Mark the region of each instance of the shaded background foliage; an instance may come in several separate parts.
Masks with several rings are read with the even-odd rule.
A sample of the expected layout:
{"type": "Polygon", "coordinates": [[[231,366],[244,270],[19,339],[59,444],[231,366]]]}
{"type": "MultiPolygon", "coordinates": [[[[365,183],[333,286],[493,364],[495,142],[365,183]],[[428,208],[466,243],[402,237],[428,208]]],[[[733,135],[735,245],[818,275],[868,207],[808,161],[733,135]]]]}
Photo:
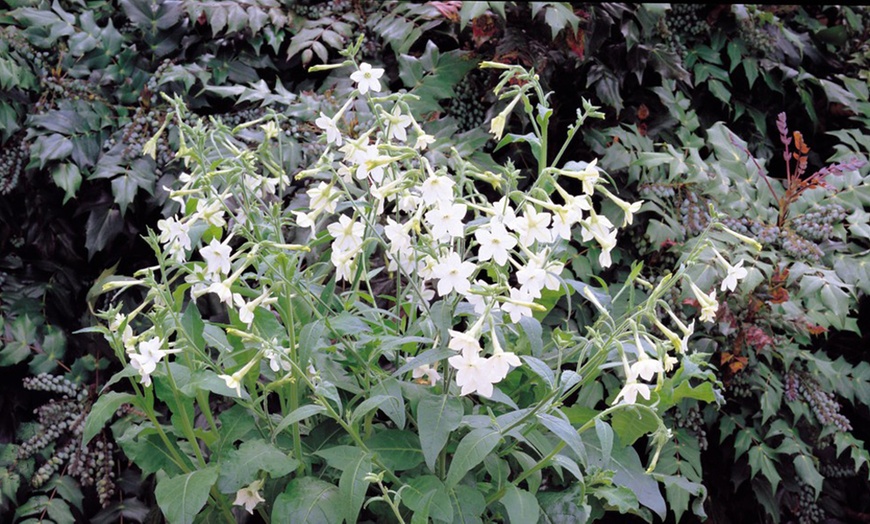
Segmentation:
{"type": "MultiPolygon", "coordinates": [[[[152,262],[141,235],[174,208],[165,191],[183,171],[172,159],[179,142],[171,127],[155,145],[155,159],[142,155],[142,148],[163,124],[168,105],[160,94],[179,95],[196,113],[236,125],[274,110],[292,117],[283,130],[291,144],[283,163],[291,175],[317,150],[312,122],[319,112],[335,112],[329,89],[348,80],[327,72],[307,74],[306,66],[330,61],[355,36],[364,34],[363,56],[386,67],[390,89],[406,89],[421,97],[415,110],[427,114],[438,139],[433,149],[453,145],[472,155],[515,158],[520,169],[532,163],[521,143],[510,139],[497,149],[486,131],[490,117],[501,108],[491,91],[496,77],[474,68],[479,59],[533,66],[551,91],[559,128],[564,130],[583,96],[602,105],[607,116],[565,158],[572,161],[599,155],[621,192],[651,201],[608,273],[588,263],[573,270],[617,280],[636,256],[654,270],[679,260],[681,245],[703,224],[706,203],[734,204],[726,189],[693,177],[707,170],[748,198],[766,191],[764,177],[782,181],[786,172],[776,115],[786,113],[790,132],[802,132],[808,173],[843,162],[861,171],[850,183],[863,187],[870,150],[870,43],[870,12],[866,8],[726,5],[660,5],[470,2],[402,2],[263,0],[198,2],[193,0],[43,1],[14,0],[0,15],[0,362],[5,376],[0,397],[0,459],[5,466],[17,462],[18,444],[46,429],[34,424],[33,410],[51,401],[50,392],[21,390],[21,380],[42,372],[61,374],[86,391],[77,408],[89,409],[108,361],[103,341],[72,332],[91,323],[91,286],[116,273],[128,275],[152,262]],[[725,164],[726,152],[740,157],[739,165],[725,164]]],[[[852,200],[827,199],[820,192],[796,205],[794,216],[817,222],[828,216],[831,230],[798,233],[796,223],[772,225],[773,201],[747,206],[734,225],[764,238],[770,271],[760,276],[754,293],[728,304],[733,314],[709,333],[711,360],[722,367],[725,407],[685,405],[673,415],[679,443],[688,451],[672,451],[676,466],[692,468],[710,490],[706,511],[717,521],[741,521],[749,513],[761,520],[813,522],[825,515],[847,521],[870,514],[866,464],[851,481],[842,478],[866,460],[868,383],[866,298],[856,316],[856,299],[869,291],[867,192],[861,189],[852,200]],[[851,422],[852,432],[832,432],[812,416],[811,391],[787,396],[797,382],[833,395],[829,402],[851,422]],[[805,466],[745,450],[740,438],[760,449],[785,449],[780,420],[801,430],[786,439],[814,463],[805,466]],[[839,292],[819,301],[810,283],[774,270],[780,261],[814,275],[839,292]],[[808,319],[810,329],[794,330],[794,319],[777,310],[783,292],[808,319]],[[826,440],[853,451],[850,461],[839,461],[826,440]],[[813,244],[824,250],[823,257],[810,256],[813,244]],[[783,348],[778,359],[769,357],[772,346],[783,348]],[[779,398],[763,395],[771,386],[779,398]]],[[[149,484],[117,454],[116,494],[105,510],[87,486],[83,503],[75,503],[80,484],[59,470],[48,483],[33,487],[30,478],[52,453],[0,469],[0,516],[46,515],[57,522],[88,518],[110,522],[119,515],[141,521],[155,511],[149,484]]],[[[669,500],[678,520],[689,501],[669,500]]],[[[525,123],[519,120],[511,130],[521,135],[525,123]]]]}

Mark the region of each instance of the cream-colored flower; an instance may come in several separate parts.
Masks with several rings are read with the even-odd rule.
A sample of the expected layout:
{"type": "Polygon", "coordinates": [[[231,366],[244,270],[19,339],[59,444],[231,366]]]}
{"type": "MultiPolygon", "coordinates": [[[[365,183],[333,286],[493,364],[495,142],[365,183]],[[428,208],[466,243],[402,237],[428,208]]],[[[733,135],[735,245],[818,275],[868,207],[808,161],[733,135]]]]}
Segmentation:
{"type": "Polygon", "coordinates": [[[252,514],[255,507],[261,502],[265,502],[265,499],[260,495],[259,491],[262,487],[264,482],[263,480],[257,480],[245,487],[238,490],[234,504],[239,506],[243,505],[248,513],[252,514]]]}

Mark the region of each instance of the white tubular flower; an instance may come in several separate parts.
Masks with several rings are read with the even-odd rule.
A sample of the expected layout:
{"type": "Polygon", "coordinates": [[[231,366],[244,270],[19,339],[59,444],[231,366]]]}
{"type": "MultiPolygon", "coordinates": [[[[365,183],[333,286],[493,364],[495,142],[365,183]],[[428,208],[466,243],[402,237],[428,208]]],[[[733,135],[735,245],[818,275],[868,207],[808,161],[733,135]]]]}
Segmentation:
{"type": "Polygon", "coordinates": [[[355,250],[362,245],[365,226],[363,223],[354,221],[347,215],[341,215],[338,222],[328,225],[327,230],[334,239],[332,246],[333,250],[345,252],[355,250]]]}
{"type": "Polygon", "coordinates": [[[387,117],[388,124],[389,136],[401,142],[406,142],[407,138],[407,129],[412,123],[412,118],[408,115],[401,113],[401,109],[397,104],[391,113],[387,117]]]}
{"type": "Polygon", "coordinates": [[[496,332],[492,328],[490,335],[493,347],[493,354],[487,360],[490,366],[490,377],[493,382],[496,383],[504,379],[507,375],[512,367],[520,367],[522,363],[519,358],[512,352],[505,352],[500,345],[496,332]]]}
{"type": "Polygon", "coordinates": [[[505,301],[502,305],[502,310],[507,311],[513,323],[519,323],[523,317],[532,317],[533,315],[531,308],[534,303],[533,301],[535,297],[526,289],[510,288],[510,298],[505,301]]]}
{"type": "Polygon", "coordinates": [[[336,281],[344,281],[351,282],[353,278],[355,269],[355,256],[358,250],[344,252],[334,249],[329,258],[336,269],[336,281]]]}
{"type": "Polygon", "coordinates": [[[414,148],[422,151],[426,149],[431,144],[435,142],[435,137],[424,132],[421,129],[416,138],[414,148]]]}
{"type": "Polygon", "coordinates": [[[516,213],[508,197],[504,196],[493,205],[493,209],[494,215],[492,219],[493,222],[498,222],[504,224],[508,224],[516,219],[516,213]]]}
{"type": "Polygon", "coordinates": [[[205,200],[199,200],[197,203],[197,209],[196,214],[204,220],[211,226],[215,227],[222,228],[227,224],[224,217],[225,213],[222,206],[221,202],[215,200],[215,201],[208,202],[205,200]]]}
{"type": "Polygon", "coordinates": [[[519,235],[519,242],[525,246],[531,246],[535,241],[546,243],[552,240],[550,232],[548,228],[552,218],[551,214],[547,212],[542,212],[538,213],[533,206],[527,204],[524,209],[524,213],[522,217],[517,217],[505,225],[516,231],[519,235]]]}
{"type": "Polygon", "coordinates": [[[200,249],[200,254],[207,264],[206,273],[213,278],[217,276],[229,273],[231,269],[230,254],[231,256],[231,248],[226,244],[221,242],[214,238],[209,245],[200,249]]]}
{"type": "Polygon", "coordinates": [[[645,384],[632,381],[629,381],[618,394],[613,403],[614,405],[618,404],[622,399],[622,403],[627,404],[635,404],[639,394],[641,396],[645,399],[649,401],[651,392],[649,386],[645,384]]]}
{"type": "Polygon", "coordinates": [[[327,116],[322,112],[320,112],[320,117],[315,120],[315,125],[325,131],[327,136],[327,144],[334,144],[337,146],[341,146],[343,142],[342,136],[337,126],[336,120],[327,116]]]}
{"type": "Polygon", "coordinates": [[[151,375],[156,369],[157,365],[161,359],[172,351],[160,349],[163,343],[159,337],[154,337],[146,341],[140,342],[138,348],[138,353],[129,354],[131,366],[139,372],[140,376],[140,383],[146,387],[151,385],[151,375]]]}
{"type": "Polygon", "coordinates": [[[265,502],[265,499],[260,495],[259,491],[262,487],[264,482],[263,480],[256,480],[246,487],[242,488],[237,491],[236,498],[233,504],[239,506],[244,506],[246,511],[250,514],[252,514],[255,507],[261,502],[265,502]]]}
{"type": "Polygon", "coordinates": [[[482,349],[479,342],[479,334],[471,332],[461,332],[453,330],[447,330],[451,338],[448,344],[448,348],[452,349],[458,352],[469,350],[474,351],[479,353],[482,349]]]}
{"type": "Polygon", "coordinates": [[[239,319],[250,327],[250,326],[254,319],[254,312],[258,306],[273,303],[277,300],[274,298],[270,298],[270,292],[267,288],[262,294],[253,300],[248,302],[239,294],[233,294],[233,300],[238,310],[239,319]]]}
{"type": "Polygon", "coordinates": [[[238,396],[241,397],[241,382],[244,377],[259,360],[255,359],[250,361],[243,367],[231,375],[219,375],[219,378],[223,379],[228,387],[235,390],[238,396]]]}
{"type": "Polygon", "coordinates": [[[456,377],[456,384],[461,387],[461,395],[466,395],[476,392],[480,395],[487,398],[491,397],[493,390],[493,382],[490,376],[490,367],[486,359],[481,358],[478,352],[466,349],[461,354],[449,358],[447,362],[457,370],[456,377]]]}
{"type": "MultiPolygon", "coordinates": [[[[661,323],[658,319],[654,318],[653,321],[654,325],[664,334],[674,348],[677,353],[683,353],[687,350],[688,339],[692,332],[684,333],[684,337],[682,338],[661,323]]],[[[694,328],[694,323],[692,323],[690,327],[694,328]]]]}
{"type": "Polygon", "coordinates": [[[231,289],[232,279],[227,279],[225,280],[214,282],[207,287],[206,291],[214,293],[218,296],[220,301],[224,303],[228,306],[232,306],[233,294],[231,289]]]}
{"type": "Polygon", "coordinates": [[[649,358],[644,353],[640,353],[644,356],[630,366],[629,381],[635,381],[639,378],[645,381],[650,381],[656,373],[663,373],[664,371],[662,364],[659,360],[649,358]]]}
{"type": "Polygon", "coordinates": [[[517,239],[513,234],[509,233],[501,223],[494,221],[490,223],[488,228],[480,227],[475,232],[475,237],[479,244],[478,257],[480,261],[494,260],[498,265],[503,266],[507,263],[510,250],[514,248],[517,244],[517,239]]]}
{"type": "Polygon", "coordinates": [[[310,188],[306,192],[310,200],[309,208],[313,211],[324,211],[328,213],[334,213],[341,195],[340,191],[336,190],[332,183],[328,184],[324,182],[320,182],[317,186],[310,188]]]}
{"type": "Polygon", "coordinates": [[[748,271],[742,267],[745,260],[741,259],[736,265],[731,265],[724,259],[718,251],[714,249],[715,256],[719,262],[726,271],[726,276],[721,285],[720,290],[724,292],[726,290],[735,291],[740,279],[744,278],[748,275],[748,271]]]}
{"type": "Polygon", "coordinates": [[[612,193],[603,187],[599,190],[604,193],[607,197],[623,211],[624,215],[624,220],[622,226],[623,228],[633,223],[633,215],[638,212],[643,203],[643,200],[632,203],[629,203],[612,194],[612,193]]]}
{"type": "Polygon", "coordinates": [[[464,263],[456,252],[451,252],[433,269],[434,277],[439,279],[437,289],[439,295],[444,296],[454,290],[458,293],[464,295],[469,291],[471,284],[469,279],[477,268],[475,264],[465,261],[464,263]]]}
{"type": "Polygon", "coordinates": [[[358,70],[350,75],[351,80],[357,83],[357,87],[363,96],[369,91],[376,92],[381,92],[381,85],[379,79],[384,75],[384,69],[380,68],[374,68],[369,64],[364,62],[360,64],[358,70]]]}
{"type": "Polygon", "coordinates": [[[706,294],[695,285],[694,282],[690,281],[690,285],[693,293],[701,306],[701,311],[700,320],[704,322],[714,322],[719,306],[715,296],[715,290],[710,292],[709,294],[706,294]]]}
{"type": "Polygon", "coordinates": [[[551,235],[554,240],[560,238],[566,240],[571,240],[572,236],[572,227],[583,218],[574,207],[562,206],[555,206],[551,228],[551,235]]]}
{"type": "Polygon", "coordinates": [[[508,106],[491,121],[490,133],[493,134],[496,141],[501,140],[507,120],[510,114],[521,98],[518,94],[508,105],[508,106]]]}
{"type": "Polygon", "coordinates": [[[406,224],[399,223],[388,217],[386,226],[384,226],[384,234],[390,242],[389,253],[396,254],[406,252],[411,249],[411,244],[412,240],[406,224]]]}
{"type": "Polygon", "coordinates": [[[449,240],[450,238],[461,237],[464,233],[464,226],[463,219],[467,211],[467,206],[464,204],[439,204],[437,207],[425,213],[424,218],[431,230],[433,237],[441,241],[449,240]]]}
{"type": "Polygon", "coordinates": [[[425,379],[429,384],[430,386],[434,386],[437,381],[441,379],[440,375],[437,371],[435,367],[431,367],[427,365],[426,365],[415,368],[412,373],[412,378],[417,380],[425,378],[425,379]]]}
{"type": "Polygon", "coordinates": [[[158,221],[158,227],[160,231],[159,241],[164,244],[170,244],[177,243],[184,249],[191,249],[191,241],[189,237],[189,231],[190,227],[189,223],[182,222],[173,216],[167,219],[162,219],[158,221]]]}
{"type": "Polygon", "coordinates": [[[431,206],[438,204],[453,204],[453,191],[455,184],[453,180],[446,176],[435,176],[430,176],[421,184],[420,189],[421,198],[426,205],[431,206]]]}

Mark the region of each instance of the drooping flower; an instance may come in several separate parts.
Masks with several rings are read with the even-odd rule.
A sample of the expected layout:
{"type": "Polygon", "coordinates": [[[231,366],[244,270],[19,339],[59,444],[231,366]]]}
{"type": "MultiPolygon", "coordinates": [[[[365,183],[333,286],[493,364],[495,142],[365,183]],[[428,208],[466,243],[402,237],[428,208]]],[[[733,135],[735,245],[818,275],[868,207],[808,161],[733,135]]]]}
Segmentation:
{"type": "Polygon", "coordinates": [[[341,147],[343,140],[340,130],[338,128],[335,120],[327,116],[322,112],[320,112],[320,117],[315,120],[315,125],[324,130],[327,136],[327,144],[331,143],[341,147]]]}
{"type": "Polygon", "coordinates": [[[417,367],[413,370],[412,375],[413,379],[421,379],[425,377],[430,386],[434,386],[441,377],[436,368],[428,365],[417,367]]]}
{"type": "Polygon", "coordinates": [[[461,388],[460,395],[466,395],[476,392],[480,395],[489,398],[493,392],[493,382],[491,379],[489,362],[485,359],[480,357],[479,353],[470,349],[466,349],[459,355],[453,356],[448,359],[449,364],[457,370],[456,377],[456,382],[461,388]]]}
{"type": "Polygon", "coordinates": [[[265,502],[265,499],[260,495],[259,491],[262,487],[264,482],[263,480],[257,480],[247,486],[240,489],[237,492],[236,498],[233,504],[239,506],[243,505],[248,513],[252,514],[255,507],[261,502],[265,502]]]}
{"type": "Polygon", "coordinates": [[[694,282],[690,281],[690,285],[693,293],[701,306],[701,311],[700,320],[704,322],[714,322],[719,306],[715,296],[715,290],[710,292],[709,294],[706,294],[696,286],[694,282]]]}
{"type": "Polygon", "coordinates": [[[629,381],[618,394],[613,403],[614,405],[619,404],[621,399],[623,404],[635,404],[638,395],[642,396],[644,399],[649,400],[651,392],[649,386],[645,384],[632,381],[629,381]]]}
{"type": "Polygon", "coordinates": [[[467,350],[472,350],[479,353],[482,349],[479,342],[478,335],[471,333],[463,332],[452,330],[447,330],[451,338],[448,344],[449,348],[459,352],[467,350]]]}
{"type": "Polygon", "coordinates": [[[662,364],[659,360],[649,358],[644,355],[646,354],[640,353],[645,356],[631,365],[629,376],[629,380],[636,380],[639,378],[646,381],[650,381],[656,373],[663,373],[664,371],[662,364]]]}
{"type": "Polygon", "coordinates": [[[495,384],[505,378],[512,367],[520,367],[522,363],[519,358],[512,352],[505,352],[499,342],[497,334],[493,328],[491,331],[491,339],[493,347],[493,352],[491,356],[487,358],[488,363],[490,366],[490,378],[495,384]]]}
{"type": "Polygon", "coordinates": [[[357,83],[360,94],[365,95],[368,91],[381,92],[381,85],[379,79],[384,75],[384,69],[380,68],[374,68],[369,64],[364,62],[359,65],[359,69],[350,75],[351,80],[357,83]]]}

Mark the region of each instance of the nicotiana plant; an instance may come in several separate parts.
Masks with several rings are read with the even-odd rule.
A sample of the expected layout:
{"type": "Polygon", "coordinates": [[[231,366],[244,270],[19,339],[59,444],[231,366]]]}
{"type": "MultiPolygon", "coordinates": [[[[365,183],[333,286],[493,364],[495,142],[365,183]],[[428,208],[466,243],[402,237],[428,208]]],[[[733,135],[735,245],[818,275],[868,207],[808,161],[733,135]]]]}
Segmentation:
{"type": "MultiPolygon", "coordinates": [[[[709,234],[715,227],[735,243],[757,244],[712,220],[670,274],[653,285],[635,263],[625,281],[610,286],[594,275],[571,273],[570,258],[587,256],[603,268],[610,267],[619,229],[631,223],[643,203],[622,200],[595,162],[561,161],[585,120],[602,116],[585,101],[555,157],[549,156],[551,106],[534,71],[494,62],[480,64],[501,71],[496,94],[507,103],[490,124],[496,140],[529,144],[537,164],[525,191],[517,190],[523,172],[510,163],[484,166],[460,157],[450,143],[437,143],[409,107],[415,95],[388,92],[384,69],[358,60],[359,42],[344,53],[345,62],[312,69],[345,69],[351,82],[334,94],[344,102],[336,113],[317,117],[324,152],[295,178],[309,183],[304,195],[290,198],[291,180],[282,168],[281,114],[270,115],[230,128],[215,120],[208,127],[177,100],[171,102],[180,145],[176,157],[186,171],[170,194],[178,209],[147,236],[157,263],[129,277],[114,277],[103,292],[141,286],[148,291],[144,303],[119,305],[100,313],[106,324],[88,329],[104,334],[124,368],[109,381],[84,424],[85,444],[126,404],[135,407],[111,426],[121,450],[147,474],[156,473],[156,501],[170,523],[234,521],[256,511],[267,522],[356,522],[364,515],[384,522],[536,522],[545,517],[585,523],[611,511],[664,518],[668,510],[661,489],[702,515],[705,487],[657,464],[672,435],[661,415],[686,398],[718,403],[718,384],[705,356],[688,349],[696,322],[712,322],[719,305],[717,295],[734,289],[747,270],[717,255],[720,286],[693,282],[688,275],[698,258],[711,252],[709,234]],[[674,284],[685,280],[697,303],[698,320],[681,320],[664,298],[674,284]],[[526,114],[529,134],[504,132],[517,108],[526,114]],[[650,442],[645,467],[633,444],[643,436],[650,442]],[[373,121],[371,128],[356,131],[353,122],[373,121]],[[113,391],[126,379],[129,392],[113,391]]],[[[158,136],[145,146],[152,155],[158,136]]]]}

